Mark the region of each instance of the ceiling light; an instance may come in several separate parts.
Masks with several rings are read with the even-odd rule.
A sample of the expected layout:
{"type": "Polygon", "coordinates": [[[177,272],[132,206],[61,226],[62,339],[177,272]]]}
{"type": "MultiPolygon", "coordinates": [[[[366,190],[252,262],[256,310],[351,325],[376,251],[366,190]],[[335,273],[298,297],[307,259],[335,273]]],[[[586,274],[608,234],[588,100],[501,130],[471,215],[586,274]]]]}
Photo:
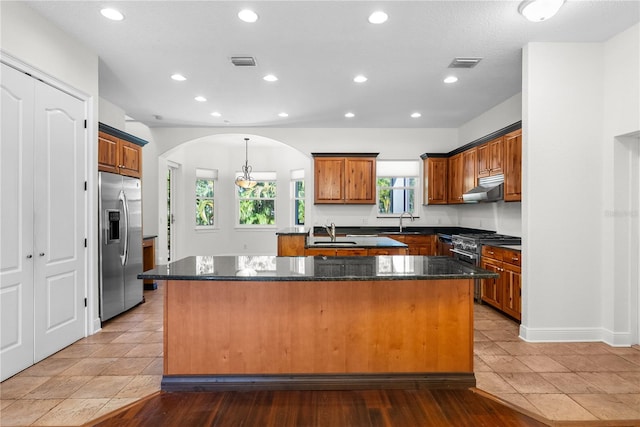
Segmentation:
{"type": "Polygon", "coordinates": [[[120,21],[124,19],[124,15],[122,13],[115,9],[109,8],[105,8],[100,11],[100,13],[106,18],[115,21],[120,21]]]}
{"type": "Polygon", "coordinates": [[[564,2],[564,0],[526,0],[521,3],[518,10],[527,20],[534,22],[540,22],[548,19],[552,17],[557,13],[564,2]]]}
{"type": "Polygon", "coordinates": [[[417,112],[415,112],[411,114],[411,117],[414,118],[418,118],[422,116],[421,113],[417,112]]]}
{"type": "Polygon", "coordinates": [[[280,117],[285,118],[289,116],[289,114],[285,112],[281,112],[277,115],[280,117]]]}
{"type": "Polygon", "coordinates": [[[278,77],[272,74],[269,74],[265,76],[264,75],[263,79],[268,82],[273,82],[278,81],[278,77]]]}
{"type": "Polygon", "coordinates": [[[351,118],[355,117],[355,114],[351,112],[347,112],[344,116],[347,118],[351,118]]]}
{"type": "Polygon", "coordinates": [[[386,22],[388,18],[388,16],[385,12],[381,11],[376,11],[370,15],[368,19],[369,23],[376,24],[380,24],[386,22]]]}
{"type": "Polygon", "coordinates": [[[243,9],[245,10],[241,10],[238,14],[239,19],[245,22],[249,23],[253,23],[257,21],[258,17],[258,16],[254,11],[247,9],[243,9]]]}
{"type": "Polygon", "coordinates": [[[194,99],[199,102],[206,102],[207,99],[205,97],[201,96],[196,96],[194,99]]]}
{"type": "Polygon", "coordinates": [[[211,116],[216,117],[221,117],[221,113],[217,112],[213,112],[212,111],[211,116]]]}
{"type": "Polygon", "coordinates": [[[444,82],[450,84],[450,83],[454,83],[458,81],[458,78],[455,76],[449,76],[444,79],[444,82]]]}
{"type": "Polygon", "coordinates": [[[362,75],[358,75],[354,77],[353,81],[357,83],[362,83],[367,81],[368,80],[366,76],[362,75]]]}
{"type": "Polygon", "coordinates": [[[185,81],[186,79],[187,78],[180,74],[174,74],[170,77],[174,80],[177,81],[185,81]]]}
{"type": "Polygon", "coordinates": [[[245,142],[246,157],[245,158],[245,165],[242,166],[242,175],[237,177],[235,180],[235,184],[239,187],[247,189],[248,188],[253,188],[257,183],[250,175],[252,168],[248,163],[248,144],[249,138],[244,138],[245,142]]]}

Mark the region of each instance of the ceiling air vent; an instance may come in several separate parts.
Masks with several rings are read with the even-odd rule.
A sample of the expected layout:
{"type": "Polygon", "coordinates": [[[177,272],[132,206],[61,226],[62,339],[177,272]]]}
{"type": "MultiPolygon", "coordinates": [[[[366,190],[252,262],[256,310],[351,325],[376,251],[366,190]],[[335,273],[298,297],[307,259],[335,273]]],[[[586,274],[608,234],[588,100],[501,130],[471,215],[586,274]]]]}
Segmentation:
{"type": "Polygon", "coordinates": [[[476,66],[482,59],[477,57],[456,57],[450,64],[447,68],[472,68],[476,66]]]}
{"type": "Polygon", "coordinates": [[[231,61],[233,65],[238,66],[255,66],[256,64],[255,58],[248,56],[244,57],[231,57],[231,61]]]}

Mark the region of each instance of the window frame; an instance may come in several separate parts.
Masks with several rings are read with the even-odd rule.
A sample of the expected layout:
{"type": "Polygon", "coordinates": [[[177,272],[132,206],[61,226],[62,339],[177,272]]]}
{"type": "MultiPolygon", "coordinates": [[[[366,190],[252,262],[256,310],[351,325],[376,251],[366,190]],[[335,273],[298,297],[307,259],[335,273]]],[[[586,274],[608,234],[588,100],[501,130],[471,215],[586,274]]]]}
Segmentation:
{"type": "MultiPolygon", "coordinates": [[[[277,228],[277,199],[278,195],[277,191],[278,189],[276,172],[252,172],[252,177],[258,184],[266,182],[273,183],[275,188],[275,195],[272,197],[246,198],[240,197],[240,191],[238,187],[234,185],[235,201],[235,211],[236,217],[235,224],[235,228],[244,229],[270,229],[277,228]],[[274,224],[240,224],[240,202],[243,200],[273,200],[273,216],[274,224]]],[[[237,172],[235,176],[241,176],[242,172],[237,172]]]]}
{"type": "Polygon", "coordinates": [[[194,182],[194,206],[196,206],[196,214],[194,217],[194,226],[196,231],[204,231],[218,229],[218,207],[216,201],[218,175],[218,171],[214,169],[197,168],[196,170],[194,182]],[[207,200],[211,200],[213,205],[213,210],[212,214],[213,220],[213,225],[201,225],[197,224],[197,201],[202,199],[207,200]],[[212,181],[212,190],[213,196],[209,197],[197,195],[197,185],[200,180],[212,181]]]}
{"type": "MultiPolygon", "coordinates": [[[[376,185],[376,216],[379,218],[398,218],[405,211],[410,212],[414,218],[418,218],[417,214],[418,210],[420,193],[419,162],[412,160],[378,160],[377,164],[376,185]],[[413,192],[413,205],[411,210],[407,207],[403,212],[391,213],[380,212],[380,196],[381,190],[388,190],[392,192],[395,190],[402,190],[408,195],[409,190],[413,192]],[[405,179],[404,185],[400,186],[383,186],[379,185],[379,179],[390,179],[392,185],[394,179],[405,179]],[[407,185],[406,180],[413,179],[413,185],[407,185]]],[[[405,207],[410,199],[410,195],[405,202],[405,207]]]]}
{"type": "Polygon", "coordinates": [[[306,184],[304,174],[304,170],[296,170],[291,172],[291,185],[290,189],[291,193],[292,209],[291,207],[292,217],[292,225],[295,227],[305,226],[305,222],[298,223],[299,216],[298,215],[298,209],[299,203],[303,203],[303,210],[304,220],[306,220],[306,184]],[[302,190],[303,194],[302,197],[298,197],[297,183],[302,183],[302,190]]]}

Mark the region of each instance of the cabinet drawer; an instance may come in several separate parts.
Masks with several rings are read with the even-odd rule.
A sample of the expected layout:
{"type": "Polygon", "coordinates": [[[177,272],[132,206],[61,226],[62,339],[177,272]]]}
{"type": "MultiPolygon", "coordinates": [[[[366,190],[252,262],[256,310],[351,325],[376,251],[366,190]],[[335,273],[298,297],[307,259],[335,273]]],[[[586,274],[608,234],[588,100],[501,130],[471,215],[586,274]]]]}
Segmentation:
{"type": "Polygon", "coordinates": [[[496,260],[500,260],[500,262],[503,258],[504,249],[498,247],[492,246],[483,245],[482,248],[482,257],[490,258],[496,260]]]}
{"type": "Polygon", "coordinates": [[[503,249],[503,262],[513,265],[517,266],[521,266],[521,254],[519,251],[515,251],[506,249],[503,249]]]}

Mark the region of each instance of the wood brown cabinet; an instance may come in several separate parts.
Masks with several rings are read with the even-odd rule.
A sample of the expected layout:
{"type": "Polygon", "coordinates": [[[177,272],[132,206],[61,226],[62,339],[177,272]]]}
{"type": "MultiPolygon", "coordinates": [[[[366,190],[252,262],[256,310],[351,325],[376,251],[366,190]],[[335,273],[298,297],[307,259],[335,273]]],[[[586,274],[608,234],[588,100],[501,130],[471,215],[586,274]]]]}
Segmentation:
{"type": "Polygon", "coordinates": [[[487,303],[502,311],[517,320],[521,320],[521,256],[520,252],[505,248],[489,246],[482,246],[482,252],[481,267],[488,270],[499,274],[499,278],[495,279],[482,279],[482,301],[487,303]]]}
{"type": "Polygon", "coordinates": [[[101,130],[98,135],[98,170],[108,172],[139,178],[142,176],[142,146],[101,130]]]}
{"type": "Polygon", "coordinates": [[[314,178],[315,182],[314,193],[314,204],[376,204],[376,160],[377,154],[368,153],[343,155],[318,153],[313,153],[314,159],[314,178]]]}
{"type": "Polygon", "coordinates": [[[502,136],[477,147],[477,177],[479,178],[502,174],[503,172],[504,141],[502,136]]]}
{"type": "Polygon", "coordinates": [[[305,234],[293,234],[289,235],[278,235],[277,242],[277,256],[304,256],[305,252],[305,246],[307,235],[305,234]]]}
{"type": "Polygon", "coordinates": [[[462,192],[463,194],[476,187],[477,183],[477,174],[476,170],[477,164],[477,151],[476,147],[471,149],[465,150],[462,154],[462,161],[463,167],[462,178],[463,182],[462,187],[462,192]]]}
{"type": "Polygon", "coordinates": [[[448,159],[448,195],[447,193],[448,204],[455,204],[463,202],[462,196],[463,192],[462,190],[463,182],[463,169],[464,169],[462,153],[460,153],[453,156],[448,159]]]}
{"type": "Polygon", "coordinates": [[[522,161],[522,129],[504,135],[504,201],[521,201],[522,196],[521,191],[522,161]]]}
{"type": "Polygon", "coordinates": [[[423,235],[401,234],[391,234],[385,235],[381,234],[380,237],[387,237],[406,244],[408,247],[407,255],[412,255],[433,256],[437,254],[437,235],[423,235]]]}
{"type": "Polygon", "coordinates": [[[423,160],[424,174],[427,177],[424,183],[424,194],[423,199],[425,204],[429,205],[434,204],[447,204],[447,186],[448,164],[448,159],[445,157],[430,157],[423,160]]]}

